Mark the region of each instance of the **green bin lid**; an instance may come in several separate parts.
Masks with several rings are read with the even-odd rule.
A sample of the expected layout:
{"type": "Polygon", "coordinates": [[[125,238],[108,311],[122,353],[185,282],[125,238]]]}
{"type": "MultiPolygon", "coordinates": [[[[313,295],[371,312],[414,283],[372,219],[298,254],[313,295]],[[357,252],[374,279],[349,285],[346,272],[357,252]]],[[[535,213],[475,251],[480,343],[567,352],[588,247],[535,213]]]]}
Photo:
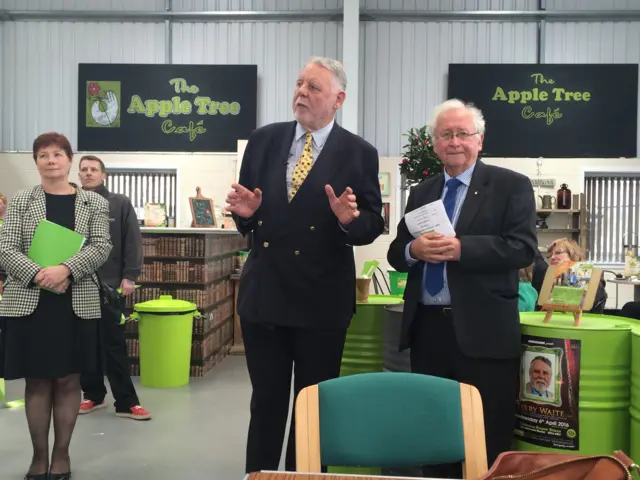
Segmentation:
{"type": "Polygon", "coordinates": [[[631,325],[621,317],[598,314],[592,314],[586,313],[582,315],[580,326],[575,326],[573,314],[569,313],[554,312],[551,320],[547,323],[543,323],[546,312],[520,312],[520,324],[532,327],[538,327],[548,329],[567,330],[588,330],[592,331],[597,330],[603,331],[616,330],[632,330],[631,325]]]}
{"type": "Polygon", "coordinates": [[[403,297],[394,295],[386,295],[370,294],[367,302],[357,302],[358,305],[384,305],[399,304],[404,302],[403,297]]]}
{"type": "Polygon", "coordinates": [[[195,311],[197,308],[196,304],[186,301],[177,299],[173,299],[171,295],[162,295],[156,300],[152,300],[140,303],[134,305],[134,310],[138,312],[147,313],[189,313],[195,311]]]}
{"type": "Polygon", "coordinates": [[[629,325],[631,329],[632,333],[632,335],[639,336],[640,336],[640,322],[639,320],[626,317],[618,317],[621,322],[629,325]]]}

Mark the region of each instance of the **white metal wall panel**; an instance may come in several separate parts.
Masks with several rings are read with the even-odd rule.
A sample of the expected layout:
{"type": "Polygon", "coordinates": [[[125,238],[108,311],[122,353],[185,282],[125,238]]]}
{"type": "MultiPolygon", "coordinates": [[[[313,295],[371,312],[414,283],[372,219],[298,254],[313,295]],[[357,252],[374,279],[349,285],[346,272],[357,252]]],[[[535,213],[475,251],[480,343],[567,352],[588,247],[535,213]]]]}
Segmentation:
{"type": "Polygon", "coordinates": [[[432,108],[446,99],[448,64],[453,63],[535,63],[537,51],[536,42],[536,23],[459,22],[368,22],[364,27],[364,59],[363,90],[361,134],[378,149],[381,156],[399,156],[406,138],[401,135],[412,127],[420,127],[428,123],[432,108]]]}
{"type": "Polygon", "coordinates": [[[286,11],[342,9],[342,0],[173,0],[172,7],[174,11],[286,11]]]}
{"type": "MultiPolygon", "coordinates": [[[[582,23],[549,23],[546,28],[545,51],[545,63],[629,63],[640,64],[640,22],[613,22],[591,23],[584,22],[582,23]]],[[[638,151],[640,154],[640,118],[639,118],[638,141],[638,151]]],[[[640,114],[640,98],[638,108],[640,114]]]]}
{"type": "Polygon", "coordinates": [[[485,10],[508,10],[512,11],[533,10],[537,10],[537,0],[361,0],[361,6],[368,10],[404,10],[437,11],[462,11],[485,10]]]}
{"type": "Polygon", "coordinates": [[[73,10],[96,11],[119,11],[123,10],[134,11],[161,11],[165,10],[165,0],[0,0],[0,9],[17,11],[28,10],[38,10],[42,11],[51,10],[73,10]]]}
{"type": "Polygon", "coordinates": [[[0,151],[31,151],[33,139],[42,132],[56,130],[68,136],[74,146],[77,142],[78,63],[164,63],[165,56],[164,27],[160,24],[150,24],[31,22],[5,22],[3,26],[4,33],[2,42],[3,62],[0,66],[4,80],[2,92],[3,117],[9,121],[1,122],[0,151]]]}
{"type": "Polygon", "coordinates": [[[546,4],[545,8],[548,10],[562,10],[567,11],[576,10],[580,10],[584,11],[589,10],[636,10],[640,9],[640,0],[546,0],[546,4]]]}
{"type": "Polygon", "coordinates": [[[342,53],[342,25],[338,23],[303,23],[269,22],[221,23],[179,23],[174,26],[173,41],[173,62],[180,64],[256,64],[258,68],[258,126],[278,121],[286,121],[292,119],[291,102],[296,77],[301,67],[310,56],[318,55],[341,59],[342,53]]]}

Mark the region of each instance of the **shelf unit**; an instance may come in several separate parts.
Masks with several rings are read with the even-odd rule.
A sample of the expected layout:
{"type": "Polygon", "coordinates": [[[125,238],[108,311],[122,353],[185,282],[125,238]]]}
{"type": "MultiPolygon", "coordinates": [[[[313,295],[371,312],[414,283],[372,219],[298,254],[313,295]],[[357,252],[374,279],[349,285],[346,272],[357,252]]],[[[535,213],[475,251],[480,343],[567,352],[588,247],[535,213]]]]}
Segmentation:
{"type": "Polygon", "coordinates": [[[540,251],[546,251],[546,245],[559,238],[566,237],[575,240],[581,247],[586,254],[588,242],[589,225],[588,224],[588,211],[586,205],[585,193],[572,195],[572,209],[537,209],[538,225],[537,231],[540,251]],[[548,218],[552,224],[560,221],[567,226],[564,228],[540,228],[539,225],[548,218]],[[544,235],[544,245],[540,245],[541,241],[539,236],[544,235]]]}
{"type": "MultiPolygon", "coordinates": [[[[196,304],[201,315],[194,318],[191,351],[191,377],[203,377],[228,354],[233,342],[234,290],[230,277],[238,265],[237,252],[246,248],[246,241],[238,234],[230,232],[190,233],[166,229],[161,232],[143,232],[143,268],[137,283],[141,286],[127,300],[127,307],[131,312],[134,304],[156,299],[161,295],[170,295],[175,299],[185,300],[196,304]]],[[[125,328],[132,376],[140,375],[138,329],[138,322],[128,322],[125,328]]]]}

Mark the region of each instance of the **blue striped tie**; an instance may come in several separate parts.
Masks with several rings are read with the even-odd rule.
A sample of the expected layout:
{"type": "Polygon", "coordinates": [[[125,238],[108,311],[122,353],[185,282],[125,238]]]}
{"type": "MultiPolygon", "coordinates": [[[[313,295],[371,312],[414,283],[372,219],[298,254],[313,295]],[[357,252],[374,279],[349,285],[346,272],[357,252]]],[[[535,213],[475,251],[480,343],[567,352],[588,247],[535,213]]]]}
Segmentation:
{"type": "MultiPolygon", "coordinates": [[[[426,291],[432,296],[434,296],[440,292],[444,286],[444,262],[433,264],[428,262],[428,268],[425,264],[426,271],[425,280],[426,291]]],[[[453,224],[453,217],[457,191],[462,182],[456,178],[452,178],[447,181],[447,190],[443,202],[446,213],[453,224]]]]}

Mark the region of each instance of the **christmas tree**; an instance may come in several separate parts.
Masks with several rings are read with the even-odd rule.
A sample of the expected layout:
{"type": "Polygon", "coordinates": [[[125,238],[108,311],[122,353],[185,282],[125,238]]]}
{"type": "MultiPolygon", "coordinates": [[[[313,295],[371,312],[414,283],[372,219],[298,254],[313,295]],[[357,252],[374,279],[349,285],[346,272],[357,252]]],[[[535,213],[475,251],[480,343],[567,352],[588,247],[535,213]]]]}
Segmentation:
{"type": "Polygon", "coordinates": [[[441,173],[443,168],[440,160],[433,148],[433,142],[431,137],[427,131],[427,125],[417,129],[412,128],[402,136],[408,137],[408,143],[403,146],[402,161],[400,165],[400,173],[405,176],[407,189],[417,184],[426,179],[441,173]]]}

